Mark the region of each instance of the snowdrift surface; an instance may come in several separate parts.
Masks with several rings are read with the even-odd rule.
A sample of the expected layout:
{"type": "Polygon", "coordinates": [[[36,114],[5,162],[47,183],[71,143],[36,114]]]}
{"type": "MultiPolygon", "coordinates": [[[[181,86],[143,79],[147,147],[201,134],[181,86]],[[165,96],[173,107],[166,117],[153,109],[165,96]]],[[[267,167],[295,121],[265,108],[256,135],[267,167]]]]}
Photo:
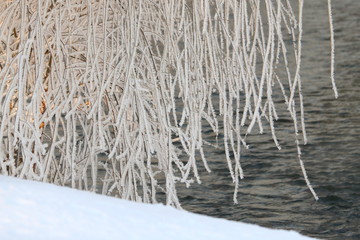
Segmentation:
{"type": "Polygon", "coordinates": [[[200,240],[239,239],[244,240],[267,239],[280,239],[293,240],[312,239],[291,231],[277,230],[268,229],[254,225],[213,218],[178,210],[165,206],[136,203],[118,199],[58,186],[8,177],[0,176],[0,235],[2,240],[15,239],[72,239],[76,240],[85,239],[127,239],[157,240],[161,239],[178,240],[200,240]]]}

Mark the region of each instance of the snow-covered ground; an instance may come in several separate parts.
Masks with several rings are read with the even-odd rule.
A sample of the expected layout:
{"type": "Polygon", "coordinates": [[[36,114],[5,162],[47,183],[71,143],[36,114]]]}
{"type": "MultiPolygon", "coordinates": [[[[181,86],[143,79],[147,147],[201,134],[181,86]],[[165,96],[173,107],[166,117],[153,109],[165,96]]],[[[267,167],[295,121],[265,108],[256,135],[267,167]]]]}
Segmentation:
{"type": "Polygon", "coordinates": [[[120,239],[131,240],[135,239],[150,240],[186,240],[239,239],[243,240],[266,239],[278,239],[294,240],[311,239],[292,231],[274,230],[253,225],[209,217],[178,210],[158,204],[154,205],[148,204],[136,203],[118,199],[58,186],[8,177],[0,176],[0,239],[4,240],[15,239],[72,239],[76,240],[103,239],[120,239]]]}

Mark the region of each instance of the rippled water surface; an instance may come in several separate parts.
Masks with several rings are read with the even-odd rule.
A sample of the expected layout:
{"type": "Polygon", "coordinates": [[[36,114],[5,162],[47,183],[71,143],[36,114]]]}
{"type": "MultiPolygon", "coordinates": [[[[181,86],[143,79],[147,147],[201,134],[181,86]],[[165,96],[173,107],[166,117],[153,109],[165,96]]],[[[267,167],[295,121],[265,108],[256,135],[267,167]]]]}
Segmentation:
{"type": "Polygon", "coordinates": [[[252,147],[243,153],[242,159],[245,176],[239,191],[239,204],[233,205],[233,187],[225,163],[224,154],[221,149],[208,149],[207,157],[213,172],[210,174],[202,173],[202,185],[194,185],[189,189],[179,189],[182,206],[189,211],[233,220],[259,224],[266,227],[292,229],[306,235],[322,239],[360,239],[360,41],[360,1],[356,0],[333,1],[333,12],[336,42],[336,76],[340,97],[335,101],[329,76],[329,39],[326,0],[305,1],[304,18],[303,66],[302,68],[303,88],[309,144],[303,147],[303,160],[307,168],[308,176],[321,200],[315,201],[305,184],[296,156],[296,151],[292,134],[287,134],[285,130],[288,126],[291,130],[292,122],[278,121],[279,137],[284,150],[277,151],[269,135],[253,136],[248,140],[252,147]]]}

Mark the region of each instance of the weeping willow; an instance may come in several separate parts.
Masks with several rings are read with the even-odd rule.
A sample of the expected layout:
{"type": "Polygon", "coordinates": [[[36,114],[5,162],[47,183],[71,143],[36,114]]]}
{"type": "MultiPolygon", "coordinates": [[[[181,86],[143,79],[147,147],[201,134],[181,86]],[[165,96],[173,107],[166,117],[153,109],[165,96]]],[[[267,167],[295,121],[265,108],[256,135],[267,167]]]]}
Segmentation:
{"type": "MultiPolygon", "coordinates": [[[[51,183],[116,196],[134,201],[157,202],[157,193],[165,192],[166,204],[180,208],[176,190],[176,184],[201,183],[200,166],[210,172],[204,148],[209,142],[204,139],[204,125],[211,129],[213,137],[223,140],[224,160],[234,184],[234,201],[236,202],[240,179],[244,177],[241,158],[242,149],[248,148],[247,139],[251,133],[262,133],[268,128],[276,147],[280,149],[275,124],[280,115],[287,115],[293,122],[294,139],[298,150],[299,169],[303,174],[308,187],[317,200],[316,194],[310,184],[301,157],[300,145],[307,142],[301,81],[302,29],[303,1],[275,0],[163,0],[127,0],[8,0],[0,2],[0,170],[1,174],[51,183]]],[[[331,78],[336,96],[333,70],[334,62],[334,39],[331,33],[331,78]]],[[[328,0],[330,28],[332,33],[331,4],[328,0]]]]}

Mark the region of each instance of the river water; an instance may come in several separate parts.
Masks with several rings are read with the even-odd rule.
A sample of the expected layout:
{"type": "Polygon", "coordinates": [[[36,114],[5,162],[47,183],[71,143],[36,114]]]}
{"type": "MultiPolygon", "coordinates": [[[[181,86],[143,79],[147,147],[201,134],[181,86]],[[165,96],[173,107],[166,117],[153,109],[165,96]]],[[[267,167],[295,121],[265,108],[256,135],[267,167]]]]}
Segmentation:
{"type": "Polygon", "coordinates": [[[234,205],[232,199],[234,189],[226,167],[223,149],[209,148],[206,153],[212,173],[202,172],[202,185],[192,185],[189,189],[179,188],[178,192],[183,209],[211,216],[256,224],[273,228],[291,229],[312,237],[323,239],[360,239],[360,0],[333,1],[333,11],[336,45],[336,79],[340,98],[334,99],[330,78],[330,55],[326,0],[318,0],[304,2],[304,24],[302,73],[304,101],[309,144],[302,147],[302,157],[308,172],[308,176],[321,200],[315,201],[305,184],[297,159],[295,146],[292,134],[285,134],[287,127],[291,129],[292,123],[286,121],[278,123],[279,137],[282,142],[283,150],[277,151],[269,135],[254,136],[247,141],[254,146],[243,152],[242,160],[245,176],[241,183],[238,196],[239,204],[234,205]]]}

